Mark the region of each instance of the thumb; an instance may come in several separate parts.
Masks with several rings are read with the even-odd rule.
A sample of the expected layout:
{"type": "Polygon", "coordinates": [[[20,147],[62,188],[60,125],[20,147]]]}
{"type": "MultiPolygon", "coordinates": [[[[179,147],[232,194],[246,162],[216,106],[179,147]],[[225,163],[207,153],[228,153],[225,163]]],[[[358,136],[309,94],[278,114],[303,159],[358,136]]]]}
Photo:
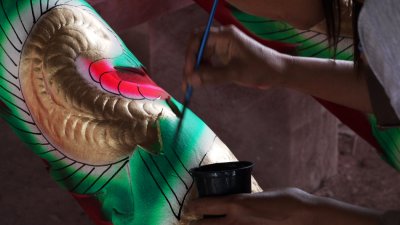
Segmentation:
{"type": "Polygon", "coordinates": [[[195,86],[213,84],[222,84],[231,83],[233,82],[232,78],[234,77],[233,72],[234,74],[234,70],[228,67],[214,67],[210,65],[203,65],[189,77],[188,81],[191,85],[195,86]]]}
{"type": "Polygon", "coordinates": [[[194,200],[191,201],[188,205],[186,213],[191,216],[194,217],[199,217],[205,215],[223,215],[228,214],[230,205],[227,197],[216,197],[212,198],[202,198],[194,200]]]}

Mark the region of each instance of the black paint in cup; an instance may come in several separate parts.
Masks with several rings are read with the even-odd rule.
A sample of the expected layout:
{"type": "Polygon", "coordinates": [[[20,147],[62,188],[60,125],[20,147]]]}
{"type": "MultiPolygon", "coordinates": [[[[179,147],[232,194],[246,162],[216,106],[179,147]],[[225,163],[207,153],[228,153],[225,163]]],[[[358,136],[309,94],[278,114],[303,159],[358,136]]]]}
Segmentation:
{"type": "Polygon", "coordinates": [[[218,163],[206,165],[191,169],[190,172],[194,180],[198,190],[199,197],[205,197],[220,196],[236,194],[243,193],[251,193],[251,177],[252,169],[254,165],[252,162],[244,161],[240,161],[236,162],[218,163]]]}

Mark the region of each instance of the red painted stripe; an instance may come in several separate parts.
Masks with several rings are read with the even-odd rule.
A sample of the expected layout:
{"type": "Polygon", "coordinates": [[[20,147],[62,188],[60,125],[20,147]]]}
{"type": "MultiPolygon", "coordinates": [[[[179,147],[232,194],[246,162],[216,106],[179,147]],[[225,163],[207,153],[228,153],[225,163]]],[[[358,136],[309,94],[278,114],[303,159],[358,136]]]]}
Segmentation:
{"type": "Polygon", "coordinates": [[[120,82],[122,82],[115,71],[111,72],[108,72],[101,75],[100,79],[100,83],[103,89],[114,94],[119,94],[118,90],[118,86],[120,82]]]}
{"type": "Polygon", "coordinates": [[[113,223],[109,221],[106,220],[103,215],[101,209],[101,203],[96,199],[92,196],[86,195],[82,195],[71,193],[70,193],[76,200],[89,217],[96,225],[113,225],[113,223]]]}
{"type": "MultiPolygon", "coordinates": [[[[215,17],[221,24],[226,25],[234,25],[248,35],[262,44],[283,53],[294,54],[297,46],[292,44],[290,44],[274,41],[264,39],[259,37],[250,31],[239,22],[232,14],[230,10],[231,5],[224,0],[220,0],[216,13],[215,17]]],[[[193,0],[198,4],[207,11],[210,12],[213,4],[213,0],[193,0]]]]}
{"type": "Polygon", "coordinates": [[[100,84],[103,89],[111,93],[124,96],[125,97],[133,99],[147,99],[151,100],[160,99],[167,99],[170,95],[161,88],[154,82],[151,79],[143,69],[139,68],[119,67],[116,70],[109,59],[104,59],[93,63],[89,61],[85,62],[89,67],[89,73],[93,81],[100,84]]]}

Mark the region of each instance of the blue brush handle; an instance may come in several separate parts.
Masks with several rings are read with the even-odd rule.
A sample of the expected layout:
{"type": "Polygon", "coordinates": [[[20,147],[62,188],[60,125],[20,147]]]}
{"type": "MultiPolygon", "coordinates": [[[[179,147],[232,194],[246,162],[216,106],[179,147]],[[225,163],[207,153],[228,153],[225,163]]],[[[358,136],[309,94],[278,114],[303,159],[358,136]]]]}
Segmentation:
{"type": "MultiPolygon", "coordinates": [[[[199,68],[201,63],[208,38],[209,37],[210,29],[213,23],[213,21],[216,11],[218,4],[218,0],[214,0],[213,6],[211,11],[207,25],[203,35],[199,50],[197,56],[195,68],[196,72],[199,68]]],[[[187,84],[184,102],[184,106],[183,113],[189,104],[193,93],[193,87],[189,84],[187,84]]]]}
{"type": "Polygon", "coordinates": [[[195,70],[198,70],[200,66],[203,56],[206,44],[207,43],[210,31],[216,11],[218,3],[218,0],[214,0],[213,6],[211,11],[207,25],[203,35],[200,47],[198,52],[197,57],[195,68],[195,70]]]}

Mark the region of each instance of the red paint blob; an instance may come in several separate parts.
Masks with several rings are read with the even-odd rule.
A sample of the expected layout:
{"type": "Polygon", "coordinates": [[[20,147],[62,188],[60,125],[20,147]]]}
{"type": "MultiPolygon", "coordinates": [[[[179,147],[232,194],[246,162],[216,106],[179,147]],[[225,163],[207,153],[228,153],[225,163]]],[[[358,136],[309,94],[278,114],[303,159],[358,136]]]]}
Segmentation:
{"type": "Polygon", "coordinates": [[[147,74],[146,71],[141,68],[125,67],[114,67],[110,61],[105,59],[96,62],[92,62],[86,61],[89,66],[89,73],[93,81],[100,84],[103,89],[111,93],[124,96],[125,97],[133,99],[147,99],[151,100],[160,99],[167,99],[170,95],[161,88],[154,82],[151,79],[147,74]]]}

